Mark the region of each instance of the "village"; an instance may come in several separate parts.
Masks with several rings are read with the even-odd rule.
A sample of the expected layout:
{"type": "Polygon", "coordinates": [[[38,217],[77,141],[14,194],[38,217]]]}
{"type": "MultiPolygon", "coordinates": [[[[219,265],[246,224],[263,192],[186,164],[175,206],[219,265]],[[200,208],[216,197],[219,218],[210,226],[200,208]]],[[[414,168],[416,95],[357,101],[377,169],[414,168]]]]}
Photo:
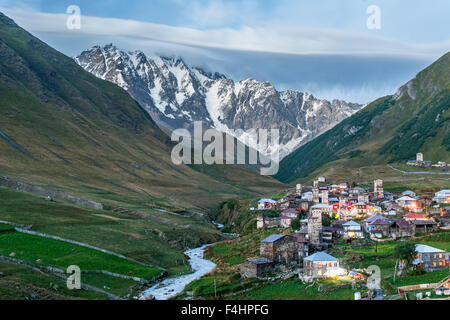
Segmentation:
{"type": "Polygon", "coordinates": [[[445,161],[439,161],[436,163],[432,163],[432,161],[428,161],[424,160],[424,156],[423,153],[417,153],[416,158],[416,160],[410,160],[406,162],[406,165],[410,166],[425,167],[432,167],[441,168],[450,167],[450,163],[446,163],[445,161]]]}
{"type": "MultiPolygon", "coordinates": [[[[281,277],[284,272],[297,272],[300,279],[306,283],[318,279],[367,280],[372,274],[358,270],[353,270],[329,252],[338,243],[350,245],[354,242],[380,243],[391,241],[401,244],[418,235],[428,235],[449,229],[450,207],[450,190],[441,190],[431,197],[422,196],[408,190],[396,196],[384,190],[382,180],[374,180],[372,188],[352,187],[346,183],[330,184],[325,177],[319,177],[312,186],[297,185],[295,191],[277,200],[266,198],[258,200],[258,206],[249,208],[257,217],[257,229],[279,229],[279,234],[273,234],[260,241],[260,250],[259,257],[251,257],[241,264],[241,279],[256,278],[263,279],[278,273],[281,277]],[[286,233],[285,230],[293,230],[293,233],[286,233]]],[[[424,273],[450,269],[450,253],[440,248],[416,243],[410,269],[424,273]]],[[[399,294],[404,294],[403,290],[430,289],[426,292],[416,293],[420,298],[426,295],[450,296],[450,271],[436,284],[419,284],[410,288],[399,288],[399,294]]],[[[395,272],[400,274],[406,266],[401,260],[395,272]]],[[[359,292],[354,294],[357,300],[362,299],[359,292]]],[[[380,293],[372,292],[370,297],[380,293]]]]}

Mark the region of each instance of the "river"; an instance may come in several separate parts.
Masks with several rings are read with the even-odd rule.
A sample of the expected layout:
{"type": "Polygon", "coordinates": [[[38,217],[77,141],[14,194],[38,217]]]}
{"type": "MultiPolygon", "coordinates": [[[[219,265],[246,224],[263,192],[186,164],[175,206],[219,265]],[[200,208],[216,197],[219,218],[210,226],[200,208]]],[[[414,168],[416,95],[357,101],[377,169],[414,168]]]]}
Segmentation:
{"type": "Polygon", "coordinates": [[[189,262],[193,271],[193,273],[172,278],[168,278],[146,290],[140,295],[145,296],[154,296],[156,300],[166,300],[175,296],[179,293],[181,293],[188,284],[200,278],[211,271],[216,267],[216,264],[204,258],[205,249],[210,245],[205,245],[198,248],[188,250],[184,252],[189,258],[189,262]]]}

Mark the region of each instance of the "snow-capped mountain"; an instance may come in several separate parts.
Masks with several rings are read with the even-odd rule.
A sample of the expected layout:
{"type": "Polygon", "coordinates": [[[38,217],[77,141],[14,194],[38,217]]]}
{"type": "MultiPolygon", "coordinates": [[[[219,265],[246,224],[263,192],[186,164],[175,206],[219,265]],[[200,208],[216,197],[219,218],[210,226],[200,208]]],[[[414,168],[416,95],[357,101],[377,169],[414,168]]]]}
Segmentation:
{"type": "Polygon", "coordinates": [[[80,66],[100,78],[117,84],[129,92],[132,97],[141,104],[158,124],[172,130],[178,128],[192,128],[193,121],[203,121],[203,126],[213,128],[232,135],[245,143],[246,131],[253,129],[280,129],[280,143],[278,147],[271,144],[261,149],[254,140],[247,141],[248,145],[267,155],[279,151],[280,159],[361,109],[363,105],[337,100],[330,101],[317,99],[310,94],[294,91],[278,91],[268,82],[261,82],[251,79],[236,82],[218,73],[210,73],[196,67],[189,66],[180,58],[172,58],[161,56],[149,56],[140,51],[124,52],[111,44],[103,47],[96,46],[82,53],[75,59],[80,66]],[[244,131],[236,133],[239,128],[244,131]]]}

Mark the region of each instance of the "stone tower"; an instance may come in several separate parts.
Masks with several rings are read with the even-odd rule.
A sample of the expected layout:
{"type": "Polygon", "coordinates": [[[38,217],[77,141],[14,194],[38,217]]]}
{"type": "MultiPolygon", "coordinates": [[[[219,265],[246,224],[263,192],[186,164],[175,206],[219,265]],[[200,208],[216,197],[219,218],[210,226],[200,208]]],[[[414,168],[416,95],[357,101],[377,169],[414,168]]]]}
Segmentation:
{"type": "Polygon", "coordinates": [[[424,160],[423,153],[417,153],[416,157],[416,161],[419,162],[423,162],[424,160]]]}
{"type": "Polygon", "coordinates": [[[297,184],[296,187],[296,195],[301,195],[302,193],[302,186],[301,184],[297,184]]]}
{"type": "Polygon", "coordinates": [[[311,245],[320,245],[321,241],[320,237],[320,233],[322,229],[322,213],[320,209],[319,210],[315,209],[311,209],[310,216],[308,219],[308,231],[309,241],[311,245]]]}
{"type": "Polygon", "coordinates": [[[375,180],[374,183],[374,193],[375,197],[380,198],[384,198],[383,180],[375,180]]]}
{"type": "Polygon", "coordinates": [[[329,199],[328,192],[329,194],[328,190],[324,190],[322,193],[322,203],[328,205],[329,203],[329,199]]]}
{"type": "Polygon", "coordinates": [[[369,194],[367,193],[362,193],[358,194],[358,202],[361,203],[368,203],[369,201],[369,194]]]}
{"type": "Polygon", "coordinates": [[[313,191],[313,198],[312,200],[314,204],[318,204],[319,202],[319,190],[318,188],[314,188],[313,191]]]}
{"type": "Polygon", "coordinates": [[[265,225],[264,220],[264,215],[260,213],[257,216],[257,229],[264,229],[265,225]]]}

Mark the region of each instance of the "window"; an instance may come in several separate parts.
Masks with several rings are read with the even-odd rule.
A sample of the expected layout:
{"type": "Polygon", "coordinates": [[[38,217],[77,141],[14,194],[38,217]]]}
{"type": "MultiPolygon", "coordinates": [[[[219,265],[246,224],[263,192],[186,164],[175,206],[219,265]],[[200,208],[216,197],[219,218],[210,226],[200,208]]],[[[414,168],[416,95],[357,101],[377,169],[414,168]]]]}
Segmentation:
{"type": "Polygon", "coordinates": [[[321,268],[322,268],[322,263],[318,263],[318,267],[321,268]]]}

